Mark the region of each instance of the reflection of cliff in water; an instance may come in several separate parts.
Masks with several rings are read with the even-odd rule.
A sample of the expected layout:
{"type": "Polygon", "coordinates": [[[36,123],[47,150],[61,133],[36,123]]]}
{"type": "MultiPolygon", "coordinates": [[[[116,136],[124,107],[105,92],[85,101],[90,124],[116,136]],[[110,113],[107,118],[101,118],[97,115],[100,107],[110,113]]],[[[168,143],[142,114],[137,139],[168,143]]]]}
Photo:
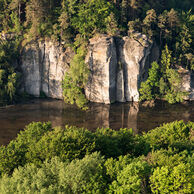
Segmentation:
{"type": "Polygon", "coordinates": [[[98,104],[91,103],[89,107],[89,111],[85,113],[86,121],[83,125],[85,127],[89,129],[95,129],[99,127],[105,127],[114,129],[125,128],[133,128],[137,133],[137,115],[139,110],[139,106],[138,103],[123,104],[121,103],[116,104],[112,105],[98,104]]]}
{"type": "Polygon", "coordinates": [[[94,130],[99,127],[109,127],[116,130],[120,128],[133,128],[135,133],[140,133],[154,128],[164,123],[170,122],[175,120],[194,121],[194,102],[187,103],[183,104],[178,104],[172,105],[163,102],[157,103],[155,107],[151,108],[147,108],[143,107],[137,103],[116,103],[111,105],[107,105],[94,103],[90,103],[88,111],[82,111],[75,106],[65,104],[63,101],[57,100],[53,100],[46,99],[42,100],[34,100],[29,103],[25,104],[20,104],[13,106],[5,108],[0,108],[0,145],[7,143],[11,139],[15,138],[18,131],[24,128],[24,126],[28,124],[33,121],[51,121],[53,126],[60,126],[71,125],[88,128],[90,130],[94,130]]]}

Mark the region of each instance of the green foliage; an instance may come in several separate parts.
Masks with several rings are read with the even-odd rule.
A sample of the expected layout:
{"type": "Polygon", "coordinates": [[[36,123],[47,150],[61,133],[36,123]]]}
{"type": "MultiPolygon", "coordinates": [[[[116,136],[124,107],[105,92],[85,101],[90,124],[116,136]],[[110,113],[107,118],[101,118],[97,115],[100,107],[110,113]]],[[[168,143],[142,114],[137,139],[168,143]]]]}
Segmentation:
{"type": "Polygon", "coordinates": [[[106,187],[106,180],[105,178],[103,166],[104,160],[99,154],[100,153],[93,153],[92,155],[86,156],[81,160],[75,160],[70,163],[64,170],[60,172],[60,181],[63,187],[66,189],[67,193],[97,193],[102,194],[106,187]]]}
{"type": "Polygon", "coordinates": [[[167,44],[166,46],[165,44],[165,48],[162,52],[161,59],[161,71],[164,75],[166,73],[166,69],[167,71],[170,67],[172,62],[172,58],[171,53],[173,52],[169,51],[167,44]]]}
{"type": "Polygon", "coordinates": [[[181,80],[180,76],[176,70],[172,69],[168,69],[166,72],[166,74],[169,86],[167,84],[166,87],[165,87],[161,85],[161,87],[160,92],[162,89],[163,93],[162,92],[163,96],[165,93],[165,96],[164,96],[167,101],[172,104],[178,102],[182,102],[185,96],[187,96],[187,92],[185,92],[181,91],[181,80]]]}
{"type": "Polygon", "coordinates": [[[16,73],[16,69],[14,66],[16,65],[18,57],[18,44],[17,40],[1,40],[0,38],[0,104],[6,104],[10,103],[14,101],[16,97],[16,93],[18,88],[18,82],[20,75],[19,73],[16,73]]]}
{"type": "Polygon", "coordinates": [[[0,174],[11,173],[13,169],[19,166],[23,166],[27,163],[33,163],[39,165],[44,161],[53,157],[58,156],[63,161],[70,160],[70,161],[77,158],[81,159],[87,154],[97,151],[101,152],[103,156],[110,157],[116,157],[130,153],[133,155],[138,155],[142,154],[138,147],[144,145],[137,140],[133,135],[131,130],[127,129],[123,129],[116,131],[109,129],[100,129],[93,133],[87,130],[80,128],[66,126],[65,130],[58,128],[52,129],[50,123],[33,123],[26,127],[25,131],[19,134],[16,140],[11,141],[8,146],[2,146],[0,149],[0,174]]]}
{"type": "Polygon", "coordinates": [[[73,27],[83,36],[86,37],[88,37],[97,32],[104,32],[106,28],[105,23],[106,23],[105,20],[110,14],[111,10],[111,4],[108,2],[104,0],[92,0],[85,3],[81,3],[81,1],[78,8],[77,14],[74,14],[71,20],[72,22],[73,27]]]}
{"type": "Polygon", "coordinates": [[[145,186],[146,180],[147,180],[151,170],[147,162],[143,161],[134,161],[127,165],[124,169],[120,171],[117,177],[117,180],[112,182],[112,185],[110,185],[110,193],[142,193],[146,192],[146,184],[145,186]]]}
{"type": "Polygon", "coordinates": [[[192,186],[193,182],[192,173],[190,170],[190,168],[191,168],[189,164],[180,163],[180,164],[172,168],[171,168],[167,166],[158,167],[154,170],[153,174],[150,178],[151,184],[151,189],[153,193],[193,193],[194,191],[192,186]]]}
{"type": "Polygon", "coordinates": [[[26,151],[27,151],[26,156],[28,161],[31,162],[36,163],[40,163],[46,159],[50,159],[55,156],[59,156],[63,161],[68,160],[72,160],[76,158],[82,158],[87,154],[91,153],[95,150],[95,146],[94,135],[90,132],[84,129],[79,129],[75,127],[70,127],[66,126],[65,130],[58,128],[46,133],[46,134],[42,136],[40,140],[34,144],[31,144],[26,151]]]}
{"type": "Polygon", "coordinates": [[[189,163],[191,164],[190,160],[189,162],[190,153],[186,150],[179,152],[179,150],[170,148],[168,149],[162,149],[153,151],[148,154],[147,159],[148,163],[153,167],[155,168],[157,167],[168,166],[169,168],[173,168],[175,166],[179,165],[181,163],[189,163]]]}
{"type": "Polygon", "coordinates": [[[108,157],[116,157],[120,155],[124,155],[128,153],[132,153],[133,150],[136,142],[135,141],[133,134],[132,129],[121,129],[118,131],[113,130],[109,129],[97,129],[96,133],[95,133],[97,137],[96,142],[97,150],[101,152],[102,154],[107,156],[108,157]]]}
{"type": "Polygon", "coordinates": [[[102,193],[106,186],[106,181],[103,175],[103,164],[104,160],[99,153],[93,153],[92,155],[86,156],[81,160],[77,159],[68,164],[67,162],[63,162],[58,158],[56,157],[46,161],[38,167],[33,164],[28,164],[24,167],[20,167],[14,170],[12,176],[4,175],[0,181],[0,193],[27,193],[28,191],[31,193],[93,193],[102,193]]]}
{"type": "Polygon", "coordinates": [[[107,26],[107,34],[111,35],[112,36],[119,35],[119,31],[117,22],[115,17],[113,13],[111,13],[105,20],[106,24],[107,22],[106,28],[107,26]]]}
{"type": "Polygon", "coordinates": [[[33,164],[28,164],[24,167],[18,167],[20,168],[14,170],[12,176],[4,175],[0,181],[0,191],[2,194],[7,193],[27,193],[28,190],[30,194],[31,193],[55,193],[61,191],[60,185],[59,180],[60,182],[60,171],[64,169],[67,165],[66,163],[61,162],[59,158],[56,157],[49,161],[49,160],[45,161],[40,167],[38,167],[33,164]]]}
{"type": "Polygon", "coordinates": [[[63,129],[58,128],[52,129],[51,123],[33,123],[27,126],[24,131],[21,131],[16,139],[12,141],[6,146],[0,146],[0,171],[1,175],[0,182],[0,193],[38,193],[138,193],[171,193],[175,192],[184,193],[192,193],[193,176],[192,178],[193,166],[193,136],[194,122],[185,123],[182,121],[177,121],[162,126],[152,130],[146,134],[133,136],[131,129],[120,129],[118,132],[110,129],[99,129],[95,132],[91,132],[85,129],[81,129],[67,126],[63,129]]]}
{"type": "Polygon", "coordinates": [[[171,51],[169,51],[167,44],[162,52],[161,60],[161,64],[160,68],[159,65],[155,62],[152,63],[152,66],[150,70],[149,68],[149,73],[148,78],[146,81],[141,83],[141,86],[139,90],[140,94],[140,99],[141,101],[146,100],[151,100],[155,99],[159,97],[164,99],[170,103],[172,104],[178,102],[182,102],[184,98],[188,95],[188,93],[184,91],[183,92],[181,88],[182,86],[182,81],[180,76],[177,70],[172,68],[171,69],[172,64],[172,60],[171,51]]]}
{"type": "Polygon", "coordinates": [[[150,131],[146,134],[144,134],[144,137],[146,141],[150,146],[153,149],[167,148],[169,147],[176,148],[180,150],[188,149],[188,150],[192,149],[192,143],[190,140],[190,136],[192,135],[193,131],[193,123],[186,124],[182,121],[176,121],[171,123],[165,124],[150,131]]]}
{"type": "Polygon", "coordinates": [[[28,158],[29,157],[25,155],[29,147],[34,145],[42,137],[44,133],[49,131],[51,128],[51,123],[43,123],[37,122],[39,123],[32,123],[27,126],[26,126],[25,130],[20,132],[17,137],[16,140],[11,141],[8,146],[1,146],[0,149],[0,174],[11,173],[14,169],[21,165],[25,165],[28,158]]]}
{"type": "Polygon", "coordinates": [[[152,66],[149,70],[149,72],[148,79],[144,82],[141,83],[141,86],[139,90],[140,94],[140,101],[147,100],[151,100],[156,98],[157,96],[159,83],[160,73],[159,66],[157,62],[153,62],[152,65],[152,66]]]}
{"type": "Polygon", "coordinates": [[[123,170],[126,166],[132,162],[132,158],[131,155],[126,155],[124,156],[119,156],[118,159],[110,158],[107,159],[104,165],[106,168],[106,173],[110,178],[111,182],[116,179],[121,170],[123,170]]]}
{"type": "Polygon", "coordinates": [[[87,109],[86,105],[87,101],[83,92],[83,90],[88,80],[89,71],[88,68],[85,63],[86,47],[83,43],[83,45],[77,49],[77,52],[71,62],[70,68],[68,72],[66,74],[62,83],[63,93],[64,101],[68,103],[72,104],[76,103],[78,107],[79,107],[85,110],[86,109],[87,109]]]}

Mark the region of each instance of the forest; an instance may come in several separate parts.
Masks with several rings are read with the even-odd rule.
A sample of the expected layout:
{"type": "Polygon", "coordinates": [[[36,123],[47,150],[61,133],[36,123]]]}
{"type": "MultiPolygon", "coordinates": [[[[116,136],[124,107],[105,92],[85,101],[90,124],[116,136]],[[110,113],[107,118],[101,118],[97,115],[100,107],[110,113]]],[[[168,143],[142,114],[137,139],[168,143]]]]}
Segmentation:
{"type": "Polygon", "coordinates": [[[83,89],[87,81],[89,71],[84,63],[85,55],[87,51],[88,40],[97,34],[101,33],[113,36],[133,36],[134,31],[140,32],[147,35],[150,39],[156,41],[161,50],[161,57],[157,65],[155,62],[150,70],[148,80],[141,85],[140,92],[141,95],[140,100],[150,100],[158,98],[166,100],[171,103],[181,102],[186,94],[180,90],[180,77],[176,70],[182,67],[192,71],[194,68],[193,45],[193,37],[194,32],[193,25],[194,17],[192,8],[194,3],[193,0],[161,0],[80,0],[8,0],[0,0],[0,30],[1,36],[0,45],[1,49],[0,58],[0,101],[7,103],[16,101],[18,95],[17,90],[19,86],[20,75],[19,71],[15,68],[15,63],[19,62],[19,55],[21,48],[28,42],[48,38],[61,43],[66,47],[70,46],[74,48],[76,54],[72,61],[69,73],[65,77],[63,82],[64,98],[66,102],[75,103],[82,108],[87,102],[84,96],[83,89]]]}
{"type": "Polygon", "coordinates": [[[13,140],[6,146],[0,146],[0,193],[4,194],[11,193],[46,193],[44,194],[64,193],[68,194],[75,193],[97,193],[101,194],[106,193],[121,193],[125,194],[130,193],[182,193],[189,194],[194,192],[193,183],[193,158],[193,137],[194,122],[175,121],[171,123],[165,124],[141,135],[134,135],[132,129],[121,129],[116,131],[108,128],[97,129],[94,133],[83,128],[72,127],[70,126],[53,128],[50,122],[44,123],[32,123],[26,126],[25,130],[20,132],[15,140],[13,140]]]}

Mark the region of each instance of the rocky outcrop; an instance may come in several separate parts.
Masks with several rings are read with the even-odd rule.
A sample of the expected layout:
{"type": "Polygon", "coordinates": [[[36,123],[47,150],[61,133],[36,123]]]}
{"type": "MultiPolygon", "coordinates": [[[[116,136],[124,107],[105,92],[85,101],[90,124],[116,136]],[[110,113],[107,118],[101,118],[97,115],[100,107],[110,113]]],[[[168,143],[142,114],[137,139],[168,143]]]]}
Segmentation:
{"type": "Polygon", "coordinates": [[[90,40],[89,51],[85,61],[89,65],[90,73],[88,83],[85,89],[85,92],[87,99],[93,102],[96,102],[108,104],[116,101],[116,85],[117,59],[116,46],[113,37],[103,36],[100,37],[97,37],[90,40]]]}
{"type": "Polygon", "coordinates": [[[86,60],[90,69],[91,73],[89,77],[88,83],[85,89],[86,93],[86,96],[89,100],[94,102],[109,103],[117,101],[121,102],[130,101],[139,101],[139,94],[138,89],[141,81],[145,79],[149,68],[149,64],[154,60],[153,56],[151,62],[149,57],[152,53],[153,49],[157,53],[159,53],[159,49],[153,47],[153,44],[148,40],[146,36],[139,33],[135,33],[133,38],[127,37],[120,38],[116,38],[105,35],[95,37],[90,40],[89,51],[86,60]]]}
{"type": "MultiPolygon", "coordinates": [[[[88,100],[94,102],[109,104],[114,102],[139,101],[139,94],[138,90],[141,82],[146,80],[149,68],[152,61],[157,61],[159,57],[159,50],[156,44],[151,42],[146,36],[139,33],[134,33],[132,38],[128,37],[118,38],[120,37],[113,37],[106,35],[100,35],[90,39],[89,48],[85,61],[90,70],[88,82],[85,88],[85,93],[88,100]]],[[[24,47],[21,57],[21,67],[23,74],[23,85],[22,90],[30,94],[38,97],[43,93],[47,96],[52,98],[63,99],[61,83],[65,74],[68,70],[72,58],[75,53],[69,48],[64,48],[58,43],[44,40],[44,41],[29,43],[24,47]]],[[[188,91],[189,95],[187,99],[194,100],[194,75],[188,72],[183,75],[183,83],[182,85],[183,91],[188,91]]]]}
{"type": "Polygon", "coordinates": [[[69,48],[65,49],[58,44],[51,41],[41,41],[39,42],[35,42],[27,44],[24,48],[22,52],[21,61],[21,67],[23,75],[23,85],[22,89],[29,94],[38,97],[43,93],[47,96],[53,98],[62,99],[62,90],[61,83],[65,73],[68,70],[70,61],[73,55],[73,51],[69,48]]]}

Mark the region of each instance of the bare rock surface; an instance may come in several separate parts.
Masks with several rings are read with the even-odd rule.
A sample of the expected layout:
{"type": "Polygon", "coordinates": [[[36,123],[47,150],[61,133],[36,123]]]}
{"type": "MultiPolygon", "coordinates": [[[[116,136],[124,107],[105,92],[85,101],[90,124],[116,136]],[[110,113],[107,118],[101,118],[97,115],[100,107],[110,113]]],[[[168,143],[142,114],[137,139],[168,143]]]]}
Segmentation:
{"type": "Polygon", "coordinates": [[[89,49],[85,62],[88,64],[90,70],[90,74],[87,86],[85,88],[85,92],[87,99],[93,102],[96,102],[108,104],[112,103],[116,101],[116,88],[117,66],[117,59],[116,46],[113,37],[111,37],[104,35],[105,36],[94,37],[94,38],[90,40],[89,49]]]}
{"type": "Polygon", "coordinates": [[[139,94],[138,90],[140,83],[145,76],[146,78],[147,71],[149,67],[150,62],[149,57],[152,53],[152,48],[153,44],[148,40],[146,36],[139,33],[136,33],[135,39],[130,37],[116,38],[107,35],[103,35],[90,39],[89,50],[86,60],[91,72],[89,78],[88,83],[85,89],[86,93],[86,97],[93,102],[98,102],[107,104],[116,101],[120,102],[131,101],[139,101],[139,94]]]}
{"type": "Polygon", "coordinates": [[[62,90],[61,83],[65,73],[68,70],[70,61],[73,55],[73,51],[69,48],[64,49],[63,47],[51,41],[42,41],[38,42],[28,43],[24,48],[22,53],[21,60],[21,67],[23,75],[23,90],[29,94],[38,97],[43,93],[48,97],[59,99],[62,99],[62,90]]]}

